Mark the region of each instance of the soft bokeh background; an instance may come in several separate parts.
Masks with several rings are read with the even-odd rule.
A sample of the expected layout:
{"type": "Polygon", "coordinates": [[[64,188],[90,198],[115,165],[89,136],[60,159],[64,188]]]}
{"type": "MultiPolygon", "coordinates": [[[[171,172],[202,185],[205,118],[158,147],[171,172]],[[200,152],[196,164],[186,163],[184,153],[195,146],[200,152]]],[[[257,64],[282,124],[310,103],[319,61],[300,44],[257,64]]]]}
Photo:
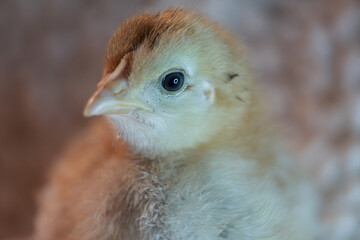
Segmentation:
{"type": "Polygon", "coordinates": [[[283,0],[200,0],[196,1],[134,0],[108,0],[104,1],[84,0],[73,1],[53,0],[1,0],[0,5],[0,238],[30,234],[32,227],[32,220],[36,210],[35,200],[36,194],[44,183],[47,170],[64,147],[67,141],[84,127],[88,121],[81,116],[83,105],[94,89],[101,75],[105,47],[110,36],[122,21],[131,16],[149,9],[153,11],[172,6],[182,6],[199,11],[218,21],[242,39],[248,46],[248,57],[252,61],[262,93],[269,103],[269,113],[287,129],[292,146],[298,158],[313,176],[312,181],[322,196],[324,239],[345,240],[360,240],[360,1],[338,0],[283,0]]]}

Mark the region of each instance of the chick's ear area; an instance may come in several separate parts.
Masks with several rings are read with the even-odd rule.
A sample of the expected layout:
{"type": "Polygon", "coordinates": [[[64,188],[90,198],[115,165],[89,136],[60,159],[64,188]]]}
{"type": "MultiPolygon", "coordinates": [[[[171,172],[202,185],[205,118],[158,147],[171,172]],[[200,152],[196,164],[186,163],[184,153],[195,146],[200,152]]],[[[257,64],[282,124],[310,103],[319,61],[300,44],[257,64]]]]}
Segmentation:
{"type": "Polygon", "coordinates": [[[215,100],[215,90],[213,86],[207,81],[205,81],[203,85],[203,94],[205,101],[209,103],[209,104],[213,104],[213,103],[215,100]]]}

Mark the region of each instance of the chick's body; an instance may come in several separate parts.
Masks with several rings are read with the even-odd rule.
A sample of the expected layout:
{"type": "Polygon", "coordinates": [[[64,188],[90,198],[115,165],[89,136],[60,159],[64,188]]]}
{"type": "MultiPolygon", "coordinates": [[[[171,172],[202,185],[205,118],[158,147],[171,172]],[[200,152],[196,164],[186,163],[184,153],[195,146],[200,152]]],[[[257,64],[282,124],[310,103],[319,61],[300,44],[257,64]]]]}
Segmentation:
{"type": "Polygon", "coordinates": [[[132,18],[125,22],[113,36],[108,47],[103,78],[85,110],[85,115],[96,115],[105,114],[112,123],[112,129],[103,121],[96,121],[83,136],[78,139],[54,169],[50,183],[44,192],[35,236],[37,240],[60,239],[116,239],[120,240],[155,239],[237,239],[241,240],[262,239],[313,239],[315,225],[314,210],[311,198],[311,191],[303,183],[289,160],[281,154],[264,123],[254,90],[251,74],[240,47],[223,29],[189,12],[182,10],[167,10],[155,15],[144,15],[132,18]]]}

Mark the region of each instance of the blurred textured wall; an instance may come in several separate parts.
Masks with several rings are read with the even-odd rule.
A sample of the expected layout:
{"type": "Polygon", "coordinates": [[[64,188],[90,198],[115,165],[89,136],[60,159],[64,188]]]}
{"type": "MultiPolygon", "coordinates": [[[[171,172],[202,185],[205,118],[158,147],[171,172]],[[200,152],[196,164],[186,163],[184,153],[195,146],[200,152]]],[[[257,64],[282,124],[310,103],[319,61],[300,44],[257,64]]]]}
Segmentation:
{"type": "Polygon", "coordinates": [[[269,113],[286,128],[298,157],[313,176],[313,180],[323,198],[324,239],[345,240],[360,239],[360,1],[340,0],[283,0],[224,0],[174,1],[157,0],[101,1],[85,0],[79,1],[43,0],[1,0],[0,5],[0,238],[28,234],[32,229],[32,219],[34,215],[36,194],[44,183],[46,171],[69,139],[88,122],[81,115],[84,104],[94,89],[101,75],[105,47],[109,38],[118,25],[128,17],[146,10],[154,11],[171,6],[184,6],[210,16],[229,29],[247,44],[249,58],[258,77],[260,90],[269,103],[269,113]]]}

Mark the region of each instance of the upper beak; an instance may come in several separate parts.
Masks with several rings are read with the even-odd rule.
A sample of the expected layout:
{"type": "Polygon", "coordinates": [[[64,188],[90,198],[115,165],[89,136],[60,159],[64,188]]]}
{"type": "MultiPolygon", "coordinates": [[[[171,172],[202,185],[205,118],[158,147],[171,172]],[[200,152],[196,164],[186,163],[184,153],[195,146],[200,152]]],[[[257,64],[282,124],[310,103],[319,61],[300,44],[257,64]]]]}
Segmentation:
{"type": "Polygon", "coordinates": [[[100,81],[98,85],[98,89],[92,96],[87,103],[84,110],[84,116],[88,117],[91,116],[105,114],[124,114],[128,113],[133,110],[142,109],[148,111],[153,111],[145,106],[140,102],[131,97],[128,90],[127,79],[124,77],[123,72],[128,62],[124,58],[113,72],[107,75],[100,81]]]}
{"type": "Polygon", "coordinates": [[[86,117],[104,114],[124,114],[128,113],[133,110],[142,109],[148,111],[152,110],[145,106],[140,102],[130,97],[128,93],[128,88],[125,79],[121,79],[116,81],[103,81],[99,83],[98,89],[91,97],[88,101],[86,105],[83,113],[86,117]]]}

